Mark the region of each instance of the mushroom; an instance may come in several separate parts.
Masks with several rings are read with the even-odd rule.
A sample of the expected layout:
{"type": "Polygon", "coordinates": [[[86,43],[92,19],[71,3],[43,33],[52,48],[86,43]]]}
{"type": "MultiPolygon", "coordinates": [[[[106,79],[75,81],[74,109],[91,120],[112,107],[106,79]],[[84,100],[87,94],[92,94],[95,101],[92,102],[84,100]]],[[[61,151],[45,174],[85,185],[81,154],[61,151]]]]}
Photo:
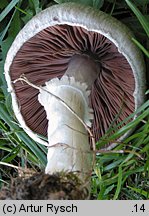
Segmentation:
{"type": "MultiPolygon", "coordinates": [[[[7,55],[5,66],[5,75],[8,86],[8,91],[11,93],[14,112],[21,126],[31,138],[40,143],[48,146],[46,173],[51,173],[63,171],[70,171],[77,172],[80,178],[84,181],[89,174],[92,168],[92,157],[89,137],[85,126],[90,127],[96,142],[107,130],[112,122],[119,113],[116,124],[122,121],[132,113],[142,104],[144,99],[145,79],[145,68],[143,58],[139,50],[131,40],[132,34],[128,28],[117,20],[103,12],[94,10],[93,8],[73,3],[68,3],[53,6],[44,10],[30,20],[20,32],[14,41],[7,55]],[[23,74],[32,83],[42,87],[40,91],[25,83],[20,81],[13,83],[23,74]],[[48,137],[48,143],[43,137],[48,137]],[[71,112],[68,107],[72,108],[71,112]]],[[[127,137],[128,133],[121,138],[127,137]]]]}

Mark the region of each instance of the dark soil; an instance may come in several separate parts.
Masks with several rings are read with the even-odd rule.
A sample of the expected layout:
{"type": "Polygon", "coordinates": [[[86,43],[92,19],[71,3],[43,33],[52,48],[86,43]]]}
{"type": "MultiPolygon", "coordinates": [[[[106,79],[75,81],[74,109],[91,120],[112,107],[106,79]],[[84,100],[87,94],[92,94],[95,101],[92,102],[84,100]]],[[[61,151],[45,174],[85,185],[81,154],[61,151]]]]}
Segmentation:
{"type": "Polygon", "coordinates": [[[18,177],[14,179],[14,177],[11,181],[10,187],[3,187],[1,191],[0,192],[0,200],[32,200],[83,200],[88,198],[89,194],[87,189],[85,185],[82,185],[82,183],[74,173],[57,173],[53,175],[43,174],[45,173],[41,172],[39,173],[34,173],[30,176],[24,177],[25,176],[18,177]]]}

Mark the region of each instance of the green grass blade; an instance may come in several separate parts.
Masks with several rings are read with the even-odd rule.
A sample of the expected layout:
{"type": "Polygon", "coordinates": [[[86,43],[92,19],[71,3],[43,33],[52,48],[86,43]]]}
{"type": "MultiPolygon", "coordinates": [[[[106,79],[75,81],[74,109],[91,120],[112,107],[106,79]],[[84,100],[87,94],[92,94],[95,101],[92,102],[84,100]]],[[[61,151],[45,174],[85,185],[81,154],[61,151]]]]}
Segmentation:
{"type": "Polygon", "coordinates": [[[14,0],[10,2],[8,6],[4,9],[0,15],[0,22],[3,20],[12,9],[19,1],[20,0],[14,0]]]}
{"type": "Polygon", "coordinates": [[[127,187],[136,192],[146,197],[147,200],[149,197],[149,192],[147,192],[142,189],[134,188],[130,186],[127,186],[127,187]]]}
{"type": "Polygon", "coordinates": [[[145,47],[141,45],[141,43],[136,40],[137,39],[132,38],[133,42],[143,51],[145,55],[149,58],[149,51],[144,48],[145,47]]]}
{"type": "Polygon", "coordinates": [[[118,177],[117,187],[113,200],[117,200],[120,192],[121,191],[122,179],[122,166],[121,165],[119,166],[118,177]]]}
{"type": "Polygon", "coordinates": [[[34,7],[35,13],[38,14],[41,10],[40,4],[39,0],[31,0],[32,3],[34,7]]]}
{"type": "Polygon", "coordinates": [[[13,119],[12,118],[7,111],[5,105],[2,103],[0,103],[0,118],[2,119],[8,124],[12,131],[15,131],[15,134],[27,145],[30,150],[31,148],[31,150],[39,160],[41,163],[41,164],[45,166],[46,162],[46,157],[45,155],[37,145],[35,142],[30,139],[26,133],[25,134],[23,130],[20,130],[20,127],[13,123],[13,119]]]}
{"type": "Polygon", "coordinates": [[[14,7],[20,12],[26,15],[32,16],[32,15],[28,13],[24,10],[23,10],[20,8],[16,6],[14,7]]]}
{"type": "Polygon", "coordinates": [[[18,147],[13,148],[11,152],[6,155],[1,161],[3,162],[7,162],[8,163],[12,161],[12,160],[16,158],[17,154],[18,155],[20,151],[20,146],[16,146],[18,147]]]}
{"type": "Polygon", "coordinates": [[[149,22],[148,21],[134,4],[129,0],[125,0],[128,5],[137,17],[145,31],[148,37],[149,37],[149,22]]]}
{"type": "Polygon", "coordinates": [[[14,12],[10,20],[7,25],[3,31],[0,36],[0,46],[2,44],[2,40],[3,40],[9,28],[15,14],[15,12],[14,12]]]}

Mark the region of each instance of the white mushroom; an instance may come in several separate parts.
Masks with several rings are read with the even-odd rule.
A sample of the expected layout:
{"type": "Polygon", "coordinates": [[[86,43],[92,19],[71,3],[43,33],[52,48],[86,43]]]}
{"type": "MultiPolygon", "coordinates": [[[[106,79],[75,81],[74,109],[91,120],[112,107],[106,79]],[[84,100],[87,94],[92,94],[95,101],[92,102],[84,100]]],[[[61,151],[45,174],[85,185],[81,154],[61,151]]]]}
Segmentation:
{"type": "MultiPolygon", "coordinates": [[[[80,173],[80,178],[85,180],[92,168],[92,156],[90,152],[89,137],[85,127],[73,113],[69,110],[55,97],[43,90],[44,89],[49,91],[63,100],[91,129],[97,141],[105,132],[122,107],[123,111],[118,119],[117,123],[124,119],[141,105],[144,99],[145,79],[144,75],[145,71],[144,62],[141,53],[131,40],[133,34],[122,23],[110,16],[104,13],[82,5],[78,5],[74,3],[53,6],[43,11],[29,21],[16,37],[7,55],[5,66],[5,75],[8,86],[8,90],[11,94],[13,107],[16,116],[21,126],[31,138],[40,143],[48,146],[46,173],[58,172],[63,170],[68,171],[74,171],[80,173]],[[40,91],[20,82],[15,83],[11,82],[19,78],[23,74],[34,84],[44,86],[40,91]],[[38,134],[48,136],[48,142],[38,136],[38,134]]],[[[123,138],[127,135],[126,133],[123,138]]]]}

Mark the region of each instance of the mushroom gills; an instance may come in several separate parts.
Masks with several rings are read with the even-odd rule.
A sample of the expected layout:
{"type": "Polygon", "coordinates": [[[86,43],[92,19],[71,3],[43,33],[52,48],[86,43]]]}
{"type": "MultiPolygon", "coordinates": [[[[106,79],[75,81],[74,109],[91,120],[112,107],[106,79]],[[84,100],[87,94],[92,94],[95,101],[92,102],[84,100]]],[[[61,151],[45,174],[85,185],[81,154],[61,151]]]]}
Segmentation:
{"type": "MultiPolygon", "coordinates": [[[[40,32],[23,44],[23,45],[18,52],[10,68],[11,79],[15,80],[23,74],[27,77],[28,80],[37,85],[42,86],[48,81],[56,77],[61,78],[64,74],[70,77],[75,77],[75,80],[83,83],[87,83],[88,87],[91,91],[89,98],[89,104],[94,110],[94,117],[91,130],[96,142],[103,136],[114,121],[112,133],[116,130],[118,124],[130,115],[134,111],[137,106],[136,99],[134,94],[138,85],[135,81],[135,74],[126,58],[119,52],[117,47],[108,38],[97,32],[89,31],[79,26],[72,26],[64,24],[66,25],[60,25],[50,26],[40,32]]],[[[16,111],[16,116],[26,130],[26,132],[36,141],[43,144],[43,141],[37,134],[47,137],[47,130],[48,122],[44,108],[38,101],[38,90],[34,89],[30,86],[17,82],[14,86],[15,94],[19,102],[18,111],[16,111]],[[21,113],[21,118],[17,116],[17,112],[21,113]],[[33,105],[34,109],[29,108],[33,105]]],[[[108,143],[103,147],[105,148],[112,144],[108,143]]]]}

